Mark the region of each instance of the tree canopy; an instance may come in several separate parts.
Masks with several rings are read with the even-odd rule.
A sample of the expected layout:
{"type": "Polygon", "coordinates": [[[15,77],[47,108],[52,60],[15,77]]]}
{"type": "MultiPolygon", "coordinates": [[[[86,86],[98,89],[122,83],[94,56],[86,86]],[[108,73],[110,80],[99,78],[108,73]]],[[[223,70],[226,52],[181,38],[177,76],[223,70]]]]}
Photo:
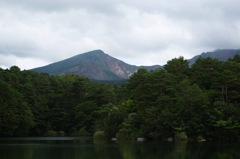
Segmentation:
{"type": "Polygon", "coordinates": [[[162,68],[149,71],[145,68],[141,68],[130,77],[127,82],[120,86],[116,84],[110,85],[90,80],[86,77],[71,74],[63,76],[54,76],[47,73],[40,73],[25,70],[21,71],[17,66],[13,66],[9,69],[0,69],[0,136],[14,136],[45,135],[47,131],[63,131],[69,135],[79,132],[85,131],[91,134],[97,131],[103,131],[106,137],[131,138],[141,137],[152,138],[165,138],[172,137],[181,130],[185,132],[189,138],[195,139],[201,136],[210,138],[223,139],[229,137],[236,137],[240,132],[240,79],[240,59],[238,54],[235,57],[224,62],[216,59],[199,57],[195,63],[190,66],[188,61],[182,57],[172,59],[162,68]]]}

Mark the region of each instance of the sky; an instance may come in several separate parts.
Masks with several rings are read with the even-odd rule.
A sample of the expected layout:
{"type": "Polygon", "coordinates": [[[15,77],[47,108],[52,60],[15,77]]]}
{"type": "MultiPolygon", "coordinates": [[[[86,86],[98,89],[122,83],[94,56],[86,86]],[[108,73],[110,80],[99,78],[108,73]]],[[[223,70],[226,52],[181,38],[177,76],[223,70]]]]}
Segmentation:
{"type": "Polygon", "coordinates": [[[182,56],[186,59],[189,59],[204,52],[209,52],[218,49],[240,49],[240,0],[0,0],[0,67],[5,69],[15,65],[22,69],[29,69],[42,66],[93,50],[100,49],[109,55],[132,65],[153,65],[157,64],[162,65],[166,64],[168,60],[182,56]]]}

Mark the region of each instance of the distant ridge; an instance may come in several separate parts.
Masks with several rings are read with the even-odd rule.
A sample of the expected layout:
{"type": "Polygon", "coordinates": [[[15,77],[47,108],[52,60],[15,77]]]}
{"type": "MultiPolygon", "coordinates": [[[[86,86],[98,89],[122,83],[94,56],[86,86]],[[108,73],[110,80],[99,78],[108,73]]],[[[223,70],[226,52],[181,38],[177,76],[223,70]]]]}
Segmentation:
{"type": "Polygon", "coordinates": [[[210,57],[212,58],[216,58],[221,61],[225,61],[229,58],[233,59],[232,58],[235,56],[233,55],[240,54],[240,49],[218,49],[212,52],[208,52],[204,53],[204,51],[202,54],[195,56],[187,61],[191,62],[189,63],[190,65],[194,63],[196,59],[198,59],[201,55],[204,58],[210,57]]]}
{"type": "MultiPolygon", "coordinates": [[[[147,68],[149,70],[154,70],[158,68],[163,68],[159,65],[149,66],[140,66],[130,65],[122,61],[112,57],[105,53],[101,50],[94,50],[81,54],[80,54],[64,60],[50,64],[45,66],[32,69],[37,72],[44,72],[48,73],[52,75],[58,75],[60,76],[68,74],[75,74],[88,77],[89,79],[98,80],[120,80],[127,79],[135,72],[140,68],[143,67],[147,68]]],[[[201,56],[204,58],[209,57],[213,58],[217,58],[218,60],[225,61],[229,58],[233,58],[235,54],[240,54],[240,49],[227,49],[219,50],[219,49],[212,52],[203,53],[192,58],[188,60],[190,65],[194,63],[196,59],[201,56]]]]}

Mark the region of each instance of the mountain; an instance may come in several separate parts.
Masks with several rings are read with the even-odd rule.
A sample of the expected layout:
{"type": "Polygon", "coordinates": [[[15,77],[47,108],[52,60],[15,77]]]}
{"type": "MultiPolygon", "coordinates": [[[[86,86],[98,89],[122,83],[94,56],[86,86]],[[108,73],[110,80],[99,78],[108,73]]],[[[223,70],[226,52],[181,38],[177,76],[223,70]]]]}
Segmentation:
{"type": "Polygon", "coordinates": [[[41,72],[46,72],[52,75],[58,75],[60,76],[72,73],[72,74],[76,74],[82,76],[86,76],[90,79],[101,80],[117,80],[126,79],[139,69],[139,68],[144,67],[148,69],[149,70],[153,70],[162,66],[158,65],[150,66],[138,66],[126,64],[126,63],[117,59],[112,57],[100,50],[95,50],[93,51],[92,51],[77,55],[67,59],[41,67],[32,69],[33,70],[40,73],[41,72]]]}
{"type": "Polygon", "coordinates": [[[233,55],[240,54],[240,49],[224,49],[220,50],[222,49],[218,49],[212,52],[208,52],[204,53],[204,51],[202,54],[195,56],[191,59],[187,60],[191,63],[189,63],[190,65],[194,63],[196,59],[198,59],[201,55],[204,58],[210,57],[212,58],[216,58],[221,61],[225,61],[229,58],[233,59],[232,58],[235,56],[233,55]]]}
{"type": "MultiPolygon", "coordinates": [[[[89,79],[98,80],[121,80],[126,79],[139,69],[139,68],[144,67],[149,70],[153,70],[163,66],[158,65],[150,66],[140,66],[130,65],[122,61],[112,57],[100,50],[92,51],[77,55],[67,59],[41,67],[32,69],[37,72],[46,72],[52,75],[58,75],[60,76],[68,74],[75,74],[88,77],[89,79]]],[[[212,52],[203,53],[199,55],[195,56],[191,59],[189,59],[190,65],[194,63],[196,59],[201,56],[205,58],[207,57],[216,58],[223,61],[227,60],[229,58],[233,58],[235,54],[240,54],[240,49],[236,50],[232,49],[226,49],[222,50],[216,50],[212,52]]]]}

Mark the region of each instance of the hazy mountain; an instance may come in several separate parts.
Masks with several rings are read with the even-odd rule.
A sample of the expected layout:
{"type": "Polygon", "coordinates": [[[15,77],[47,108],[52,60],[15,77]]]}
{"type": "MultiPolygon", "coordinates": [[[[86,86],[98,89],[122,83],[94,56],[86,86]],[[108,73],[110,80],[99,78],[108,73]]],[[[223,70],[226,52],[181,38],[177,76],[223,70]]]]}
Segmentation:
{"type": "Polygon", "coordinates": [[[96,50],[81,54],[80,54],[70,58],[45,66],[37,68],[31,69],[37,72],[45,72],[49,73],[53,75],[63,75],[70,74],[70,73],[88,77],[89,79],[104,80],[115,80],[126,79],[139,69],[140,67],[144,67],[148,69],[149,70],[155,69],[161,67],[160,65],[150,66],[138,66],[126,64],[126,63],[110,56],[104,53],[103,51],[99,50],[96,50]]]}
{"type": "Polygon", "coordinates": [[[218,49],[212,52],[208,52],[204,53],[204,51],[202,54],[195,56],[191,59],[189,59],[190,65],[194,63],[196,59],[200,57],[201,55],[204,58],[210,57],[212,58],[216,58],[221,61],[225,61],[229,58],[231,58],[231,59],[235,56],[233,55],[240,54],[240,49],[235,50],[233,49],[218,49]]]}

